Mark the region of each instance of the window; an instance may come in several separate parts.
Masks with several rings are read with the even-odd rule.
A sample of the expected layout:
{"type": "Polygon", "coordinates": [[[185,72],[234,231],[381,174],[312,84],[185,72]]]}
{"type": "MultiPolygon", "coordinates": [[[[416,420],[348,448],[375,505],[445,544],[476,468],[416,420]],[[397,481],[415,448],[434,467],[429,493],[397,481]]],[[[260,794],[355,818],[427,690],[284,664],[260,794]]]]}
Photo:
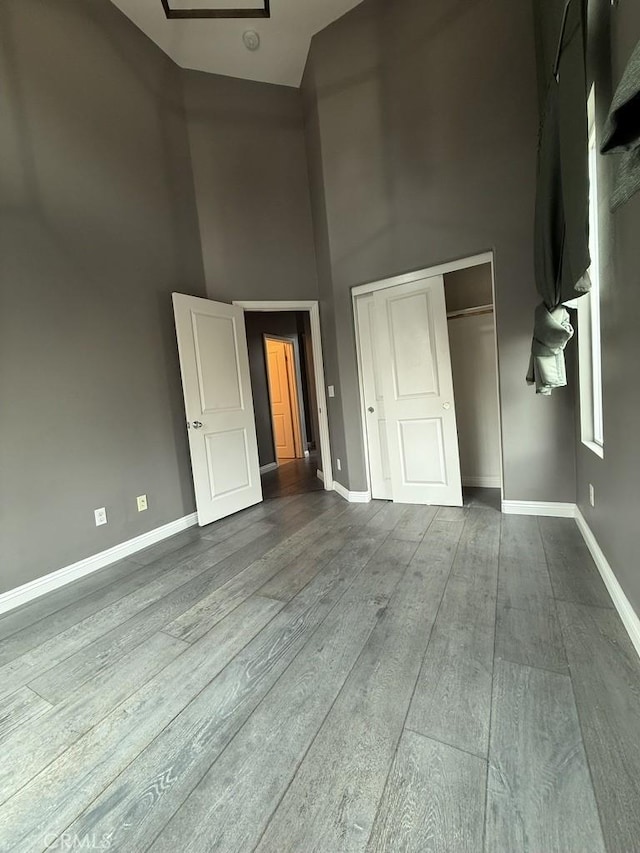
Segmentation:
{"type": "Polygon", "coordinates": [[[590,195],[589,214],[591,266],[589,270],[592,286],[591,292],[577,300],[578,318],[578,341],[580,388],[581,438],[583,443],[600,457],[604,456],[603,406],[601,352],[600,296],[600,277],[597,168],[598,154],[595,113],[595,91],[592,87],[589,97],[588,105],[589,125],[589,165],[590,195]]]}

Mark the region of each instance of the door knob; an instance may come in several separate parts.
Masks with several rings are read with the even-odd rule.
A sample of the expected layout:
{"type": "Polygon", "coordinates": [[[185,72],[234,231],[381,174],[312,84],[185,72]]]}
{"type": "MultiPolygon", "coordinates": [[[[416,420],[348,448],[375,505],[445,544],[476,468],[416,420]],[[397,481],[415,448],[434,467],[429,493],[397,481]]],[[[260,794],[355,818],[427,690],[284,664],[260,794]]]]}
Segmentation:
{"type": "Polygon", "coordinates": [[[369,406],[368,408],[368,412],[370,413],[374,413],[375,410],[374,407],[369,406]]]}
{"type": "Polygon", "coordinates": [[[195,429],[201,429],[203,425],[201,421],[196,420],[192,422],[192,427],[195,429]]]}
{"type": "Polygon", "coordinates": [[[443,409],[448,410],[449,410],[451,406],[450,402],[446,402],[444,403],[443,404],[443,409]]]}

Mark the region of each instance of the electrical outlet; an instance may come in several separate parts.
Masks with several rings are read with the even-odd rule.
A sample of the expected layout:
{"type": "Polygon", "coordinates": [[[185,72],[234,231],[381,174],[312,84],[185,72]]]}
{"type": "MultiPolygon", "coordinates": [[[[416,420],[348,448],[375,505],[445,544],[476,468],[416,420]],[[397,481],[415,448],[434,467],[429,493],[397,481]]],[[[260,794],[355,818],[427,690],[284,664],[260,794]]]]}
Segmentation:
{"type": "Polygon", "coordinates": [[[103,507],[95,510],[94,513],[96,526],[104,525],[108,523],[107,518],[106,508],[103,507]]]}
{"type": "Polygon", "coordinates": [[[336,460],[336,464],[338,471],[341,471],[341,461],[338,457],[336,460]]]}
{"type": "Polygon", "coordinates": [[[333,385],[329,385],[328,388],[328,396],[331,398],[335,397],[335,388],[333,385]]]}
{"type": "Polygon", "coordinates": [[[138,512],[146,511],[148,508],[147,495],[142,495],[137,497],[137,506],[138,512]]]}
{"type": "Polygon", "coordinates": [[[590,505],[595,508],[595,489],[593,485],[594,484],[589,484],[589,497],[590,505]]]}

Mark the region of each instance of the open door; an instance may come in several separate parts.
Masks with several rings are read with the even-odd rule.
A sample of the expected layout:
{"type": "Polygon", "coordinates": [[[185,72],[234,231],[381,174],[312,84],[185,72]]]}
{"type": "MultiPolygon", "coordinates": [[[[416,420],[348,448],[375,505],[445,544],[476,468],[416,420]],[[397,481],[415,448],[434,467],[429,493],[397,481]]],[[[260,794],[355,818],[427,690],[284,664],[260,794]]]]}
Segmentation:
{"type": "Polygon", "coordinates": [[[302,444],[299,405],[295,369],[293,343],[265,336],[265,342],[268,373],[269,391],[276,457],[279,462],[304,457],[302,444]]]}
{"type": "Polygon", "coordinates": [[[262,501],[262,494],[243,308],[200,298],[174,293],[173,300],[198,520],[202,526],[262,501]]]}
{"type": "MultiPolygon", "coordinates": [[[[378,356],[375,363],[380,374],[393,500],[402,503],[462,506],[462,489],[443,276],[436,276],[376,291],[374,295],[378,356]]],[[[377,418],[375,402],[368,410],[367,418],[377,418]]]]}

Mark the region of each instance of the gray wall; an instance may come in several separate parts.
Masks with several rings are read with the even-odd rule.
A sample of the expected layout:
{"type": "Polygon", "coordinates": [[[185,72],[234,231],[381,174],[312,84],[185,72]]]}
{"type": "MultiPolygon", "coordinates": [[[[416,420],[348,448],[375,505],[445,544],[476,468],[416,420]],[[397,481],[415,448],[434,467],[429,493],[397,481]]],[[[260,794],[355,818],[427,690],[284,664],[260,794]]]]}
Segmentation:
{"type": "Polygon", "coordinates": [[[0,526],[0,593],[194,511],[170,292],[205,293],[180,77],[176,67],[107,0],[4,0],[0,5],[0,526]],[[106,505],[109,524],[96,529],[92,510],[106,505]],[[150,510],[138,515],[134,498],[146,492],[150,510]]]}
{"type": "MultiPolygon", "coordinates": [[[[638,484],[640,480],[640,453],[637,446],[640,433],[640,384],[637,379],[640,360],[640,339],[638,333],[638,318],[640,314],[640,272],[638,245],[640,230],[640,193],[613,214],[609,213],[608,199],[616,157],[599,157],[601,265],[602,304],[601,309],[605,459],[601,460],[578,441],[578,504],[635,610],[640,613],[640,570],[638,562],[638,484]],[[588,498],[588,483],[595,485],[596,505],[592,510],[588,498]]],[[[600,128],[606,115],[612,94],[633,49],[640,38],[640,3],[622,2],[612,9],[609,0],[592,0],[590,7],[591,35],[589,49],[589,71],[596,84],[596,98],[600,128]]]]}
{"type": "Polygon", "coordinates": [[[207,289],[210,298],[228,301],[236,299],[257,300],[317,299],[317,288],[301,97],[296,89],[188,71],[184,73],[185,96],[207,289]]]}
{"type": "Polygon", "coordinates": [[[536,295],[531,263],[538,118],[532,5],[511,0],[395,0],[367,0],[314,38],[303,84],[308,154],[325,344],[327,382],[336,386],[337,397],[329,402],[333,455],[342,459],[341,483],[354,491],[366,486],[358,396],[356,360],[350,287],[493,249],[495,256],[506,494],[508,499],[575,501],[575,446],[572,391],[562,391],[549,398],[537,397],[525,384],[536,295]]]}

